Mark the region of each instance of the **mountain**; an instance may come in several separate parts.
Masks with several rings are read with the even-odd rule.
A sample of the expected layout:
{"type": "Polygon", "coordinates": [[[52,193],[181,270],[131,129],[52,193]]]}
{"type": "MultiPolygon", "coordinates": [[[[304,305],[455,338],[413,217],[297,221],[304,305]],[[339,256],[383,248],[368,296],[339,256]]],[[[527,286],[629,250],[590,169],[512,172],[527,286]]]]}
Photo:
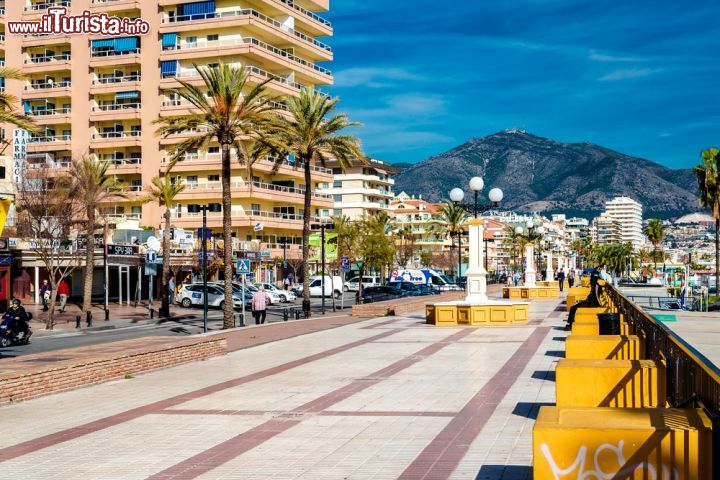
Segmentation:
{"type": "Polygon", "coordinates": [[[563,143],[515,130],[508,130],[481,138],[476,138],[456,148],[413,165],[402,164],[401,172],[396,178],[395,191],[415,195],[423,195],[424,200],[442,201],[453,187],[463,187],[470,202],[468,183],[473,176],[483,176],[486,185],[482,201],[487,202],[487,193],[490,188],[499,187],[506,194],[500,208],[530,212],[557,213],[562,212],[570,215],[593,216],[604,210],[604,202],[617,194],[624,194],[642,203],[645,217],[670,218],[701,210],[698,205],[696,181],[692,170],[673,170],[647,160],[633,157],[590,143],[563,143]]]}

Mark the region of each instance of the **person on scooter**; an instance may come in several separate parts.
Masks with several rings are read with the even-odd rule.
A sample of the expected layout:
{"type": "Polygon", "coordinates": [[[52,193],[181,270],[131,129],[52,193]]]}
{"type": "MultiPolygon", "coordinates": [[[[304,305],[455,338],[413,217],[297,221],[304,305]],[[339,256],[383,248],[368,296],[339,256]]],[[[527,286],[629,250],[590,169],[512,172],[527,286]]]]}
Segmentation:
{"type": "Polygon", "coordinates": [[[3,320],[8,320],[13,322],[11,328],[13,332],[17,332],[15,336],[18,337],[19,333],[23,332],[23,338],[29,338],[30,334],[29,325],[29,315],[21,304],[20,299],[13,299],[9,308],[3,317],[3,320]]]}

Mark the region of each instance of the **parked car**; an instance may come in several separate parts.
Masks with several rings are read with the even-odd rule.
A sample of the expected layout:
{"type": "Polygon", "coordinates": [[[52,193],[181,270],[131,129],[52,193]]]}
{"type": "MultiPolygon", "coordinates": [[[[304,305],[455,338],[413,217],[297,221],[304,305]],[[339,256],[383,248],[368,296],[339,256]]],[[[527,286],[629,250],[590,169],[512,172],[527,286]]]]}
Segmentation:
{"type": "Polygon", "coordinates": [[[281,302],[290,302],[296,300],[297,296],[293,292],[289,290],[283,290],[273,284],[267,283],[256,283],[254,286],[258,288],[263,285],[266,291],[276,294],[280,297],[281,302]]]}
{"type": "MultiPolygon", "coordinates": [[[[269,296],[270,300],[269,304],[272,305],[281,303],[284,301],[284,297],[282,297],[275,292],[266,290],[269,296]]],[[[243,288],[242,284],[233,281],[233,289],[234,293],[239,294],[243,288]]],[[[246,291],[253,294],[259,290],[253,285],[247,285],[244,287],[246,291]]],[[[222,290],[224,287],[224,282],[220,281],[213,284],[219,286],[222,290]]]]}
{"type": "MultiPolygon", "coordinates": [[[[368,287],[372,287],[381,285],[380,278],[376,276],[362,276],[362,284],[363,288],[368,287]]],[[[359,283],[360,277],[354,277],[347,281],[344,285],[344,292],[353,291],[358,291],[359,287],[359,283]]]]}
{"type": "MultiPolygon", "coordinates": [[[[183,285],[180,289],[176,297],[176,302],[186,308],[193,306],[202,306],[204,302],[203,297],[203,284],[191,284],[189,285],[183,285]]],[[[212,284],[208,284],[207,288],[208,296],[208,306],[212,307],[216,307],[222,310],[225,305],[223,289],[216,285],[212,284]]],[[[233,306],[236,310],[242,308],[242,302],[240,294],[233,294],[233,306]]]]}
{"type": "Polygon", "coordinates": [[[425,295],[436,295],[441,293],[439,288],[435,287],[431,285],[420,285],[416,287],[418,287],[420,291],[420,295],[424,296],[425,295]]]}
{"type": "Polygon", "coordinates": [[[407,296],[420,296],[421,294],[420,286],[410,282],[402,281],[396,282],[389,282],[388,286],[399,290],[403,292],[407,296]]]}
{"type": "Polygon", "coordinates": [[[406,296],[406,295],[402,290],[388,286],[375,286],[371,287],[363,288],[362,296],[365,303],[370,303],[394,299],[406,296]]]}
{"type": "MultiPolygon", "coordinates": [[[[341,278],[337,276],[329,277],[331,276],[324,276],[324,294],[327,298],[333,295],[337,298],[342,297],[342,290],[343,286],[341,278]]],[[[319,297],[323,296],[323,281],[321,276],[314,276],[309,278],[310,284],[310,297],[319,297]]],[[[299,297],[303,294],[303,285],[299,285],[296,290],[299,297]]]]}

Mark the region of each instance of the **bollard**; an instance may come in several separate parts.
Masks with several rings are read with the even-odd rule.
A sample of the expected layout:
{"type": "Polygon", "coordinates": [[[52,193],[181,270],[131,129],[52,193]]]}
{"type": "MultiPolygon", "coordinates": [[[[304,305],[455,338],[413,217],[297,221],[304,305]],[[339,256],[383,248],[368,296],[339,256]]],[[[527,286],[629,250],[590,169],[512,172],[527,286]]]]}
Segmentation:
{"type": "Polygon", "coordinates": [[[104,311],[105,315],[105,321],[109,321],[109,309],[105,309],[104,311]]]}
{"type": "Polygon", "coordinates": [[[88,328],[91,327],[92,327],[92,312],[86,312],[86,323],[88,328]]]}
{"type": "Polygon", "coordinates": [[[82,316],[78,315],[76,317],[76,327],[74,328],[78,329],[81,328],[81,317],[82,316]]]}
{"type": "Polygon", "coordinates": [[[289,317],[289,311],[288,309],[284,309],[283,312],[283,321],[286,322],[288,321],[289,317]]]}
{"type": "Polygon", "coordinates": [[[153,318],[154,320],[154,310],[153,308],[149,308],[149,313],[151,321],[153,318]]]}
{"type": "Polygon", "coordinates": [[[297,310],[296,308],[295,313],[295,320],[299,320],[301,316],[301,314],[300,310],[297,310]]]}
{"type": "Polygon", "coordinates": [[[244,322],[244,315],[241,313],[237,313],[235,314],[236,318],[236,325],[239,327],[244,327],[246,326],[244,322]]]}

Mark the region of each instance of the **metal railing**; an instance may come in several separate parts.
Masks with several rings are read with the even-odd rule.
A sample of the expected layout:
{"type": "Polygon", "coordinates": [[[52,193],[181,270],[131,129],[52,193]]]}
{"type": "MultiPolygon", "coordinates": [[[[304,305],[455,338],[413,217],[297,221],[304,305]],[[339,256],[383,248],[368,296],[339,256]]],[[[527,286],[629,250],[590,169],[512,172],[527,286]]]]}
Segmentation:
{"type": "Polygon", "coordinates": [[[36,56],[25,59],[24,64],[38,64],[58,62],[65,62],[71,60],[71,54],[58,54],[60,55],[48,56],[46,55],[36,56]]]}
{"type": "Polygon", "coordinates": [[[703,408],[711,419],[713,427],[713,479],[720,480],[720,369],[707,358],[670,329],[643,310],[617,289],[608,285],[606,291],[619,313],[623,314],[626,322],[631,325],[635,333],[644,339],[646,358],[666,365],[666,379],[667,399],[671,407],[682,408],[694,406],[703,408]]]}
{"type": "Polygon", "coordinates": [[[99,58],[115,56],[129,55],[136,54],[140,54],[141,50],[139,47],[135,49],[125,50],[120,51],[112,50],[95,50],[91,51],[91,58],[99,58]]]}
{"type": "Polygon", "coordinates": [[[108,132],[98,132],[93,134],[92,137],[94,139],[117,139],[134,138],[138,138],[142,136],[142,131],[130,131],[126,132],[114,131],[108,132]]]}
{"type": "Polygon", "coordinates": [[[36,4],[32,4],[23,8],[26,11],[34,11],[45,10],[52,7],[67,7],[71,6],[71,0],[58,0],[58,1],[38,3],[36,4]]]}
{"type": "Polygon", "coordinates": [[[71,87],[71,81],[62,81],[58,82],[45,82],[31,83],[25,86],[25,90],[39,90],[59,88],[67,88],[71,87]]]}
{"type": "Polygon", "coordinates": [[[67,115],[71,113],[71,107],[66,108],[52,109],[42,109],[32,110],[26,113],[29,116],[44,116],[63,115],[67,115]]]}
{"type": "Polygon", "coordinates": [[[126,76],[113,76],[99,77],[91,81],[93,85],[99,84],[106,85],[124,83],[136,82],[141,80],[141,75],[128,75],[126,76]]]}
{"type": "Polygon", "coordinates": [[[289,6],[299,12],[328,27],[332,27],[331,22],[308,10],[295,4],[294,0],[281,0],[279,1],[289,6]]]}
{"type": "Polygon", "coordinates": [[[110,103],[108,104],[103,104],[92,107],[92,111],[115,111],[119,110],[140,109],[140,103],[110,103]]]}

